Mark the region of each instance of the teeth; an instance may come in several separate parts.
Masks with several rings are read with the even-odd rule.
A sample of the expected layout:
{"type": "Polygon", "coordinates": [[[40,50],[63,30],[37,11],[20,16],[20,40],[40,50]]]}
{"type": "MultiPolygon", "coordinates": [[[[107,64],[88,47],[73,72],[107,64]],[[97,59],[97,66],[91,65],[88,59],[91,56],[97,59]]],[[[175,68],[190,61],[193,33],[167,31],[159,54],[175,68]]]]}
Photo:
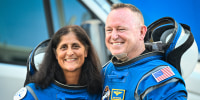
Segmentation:
{"type": "Polygon", "coordinates": [[[76,59],[74,59],[64,59],[67,61],[72,61],[76,59]]]}
{"type": "Polygon", "coordinates": [[[122,43],[113,43],[113,45],[120,45],[122,43]]]}

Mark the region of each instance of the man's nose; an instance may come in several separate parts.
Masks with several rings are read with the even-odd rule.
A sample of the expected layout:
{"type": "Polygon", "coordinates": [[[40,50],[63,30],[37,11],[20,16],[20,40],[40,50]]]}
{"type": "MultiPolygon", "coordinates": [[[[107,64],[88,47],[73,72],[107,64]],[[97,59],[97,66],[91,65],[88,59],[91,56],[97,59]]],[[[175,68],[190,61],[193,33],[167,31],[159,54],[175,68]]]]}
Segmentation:
{"type": "Polygon", "coordinates": [[[113,30],[112,33],[112,39],[115,40],[119,37],[119,36],[116,30],[113,30]]]}

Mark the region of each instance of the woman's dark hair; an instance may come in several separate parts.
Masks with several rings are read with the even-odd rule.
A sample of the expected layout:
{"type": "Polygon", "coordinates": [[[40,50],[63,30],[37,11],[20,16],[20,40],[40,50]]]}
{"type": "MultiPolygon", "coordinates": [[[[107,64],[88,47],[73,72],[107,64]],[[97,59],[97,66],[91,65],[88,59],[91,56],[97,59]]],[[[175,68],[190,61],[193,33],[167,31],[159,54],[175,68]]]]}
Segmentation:
{"type": "Polygon", "coordinates": [[[36,87],[45,88],[49,86],[54,80],[56,80],[64,84],[65,83],[66,83],[64,76],[64,74],[60,66],[59,65],[55,55],[53,49],[56,49],[59,43],[62,36],[67,34],[71,32],[75,34],[79,41],[85,46],[86,50],[88,50],[88,54],[82,67],[78,86],[79,85],[87,85],[87,89],[89,93],[101,93],[102,89],[102,81],[100,73],[101,67],[100,61],[94,48],[87,34],[84,29],[83,30],[80,26],[74,25],[69,25],[71,26],[66,26],[58,30],[53,36],[49,43],[43,60],[40,66],[40,67],[39,71],[35,74],[33,78],[33,82],[36,83],[36,87]]]}

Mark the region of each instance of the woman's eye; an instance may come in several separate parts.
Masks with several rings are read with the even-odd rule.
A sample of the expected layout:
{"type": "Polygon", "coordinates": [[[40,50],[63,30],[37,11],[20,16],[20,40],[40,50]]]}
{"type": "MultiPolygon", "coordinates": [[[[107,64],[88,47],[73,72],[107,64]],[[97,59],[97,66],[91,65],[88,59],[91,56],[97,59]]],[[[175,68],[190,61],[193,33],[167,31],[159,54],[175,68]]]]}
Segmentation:
{"type": "Polygon", "coordinates": [[[78,45],[73,45],[73,48],[76,49],[80,48],[80,46],[78,45]]]}
{"type": "Polygon", "coordinates": [[[64,45],[63,46],[62,45],[60,49],[64,50],[68,47],[64,45]]]}

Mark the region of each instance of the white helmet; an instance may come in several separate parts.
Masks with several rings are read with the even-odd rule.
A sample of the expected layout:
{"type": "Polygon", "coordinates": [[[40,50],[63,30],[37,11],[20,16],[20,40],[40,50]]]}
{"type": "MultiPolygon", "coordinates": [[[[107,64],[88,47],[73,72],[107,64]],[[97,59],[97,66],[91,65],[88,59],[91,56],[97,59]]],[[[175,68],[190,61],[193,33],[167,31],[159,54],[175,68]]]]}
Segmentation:
{"type": "Polygon", "coordinates": [[[196,42],[190,30],[190,27],[184,24],[180,24],[176,22],[173,18],[169,17],[164,17],[154,22],[150,25],[149,25],[147,29],[148,29],[145,37],[145,42],[151,42],[151,43],[160,41],[165,44],[166,44],[164,51],[165,51],[165,56],[164,60],[166,61],[175,67],[179,72],[182,76],[184,78],[185,78],[190,75],[196,65],[196,64],[198,60],[198,50],[196,42]]]}

